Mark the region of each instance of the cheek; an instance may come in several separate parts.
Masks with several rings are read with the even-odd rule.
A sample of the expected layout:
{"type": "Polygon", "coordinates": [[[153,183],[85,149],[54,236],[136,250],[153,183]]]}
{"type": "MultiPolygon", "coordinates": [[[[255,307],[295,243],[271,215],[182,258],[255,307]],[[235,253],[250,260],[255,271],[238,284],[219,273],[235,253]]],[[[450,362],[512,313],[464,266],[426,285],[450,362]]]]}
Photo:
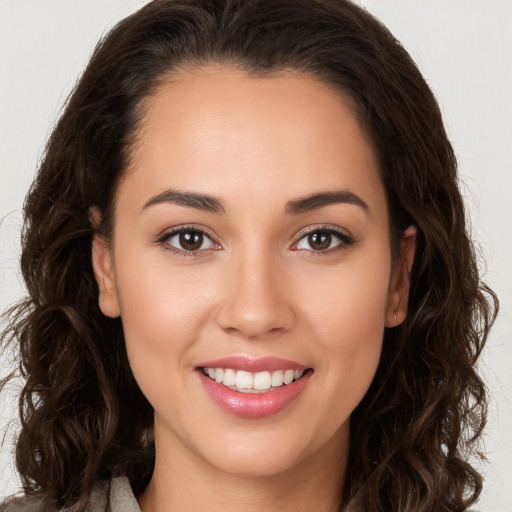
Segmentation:
{"type": "Polygon", "coordinates": [[[364,334],[383,330],[387,302],[391,263],[389,257],[379,260],[358,255],[351,260],[335,269],[321,269],[316,272],[303,272],[304,278],[300,293],[304,298],[305,310],[314,313],[311,317],[317,317],[318,321],[317,328],[321,332],[330,331],[330,337],[335,338],[339,336],[345,338],[348,332],[362,331],[360,337],[365,338],[364,334]]]}
{"type": "Polygon", "coordinates": [[[390,260],[386,259],[378,261],[372,260],[366,261],[362,259],[356,261],[337,272],[332,272],[327,276],[310,276],[311,281],[310,292],[308,299],[309,305],[307,316],[313,333],[318,341],[324,359],[323,363],[333,371],[327,372],[334,388],[344,387],[348,391],[353,390],[355,399],[361,399],[373,379],[380,357],[384,332],[390,270],[390,260]]]}
{"type": "Polygon", "coordinates": [[[116,278],[124,332],[128,352],[134,373],[138,370],[146,372],[159,370],[162,361],[166,360],[166,365],[179,364],[181,357],[197,338],[198,334],[208,320],[211,298],[208,291],[211,287],[205,285],[205,276],[199,272],[195,273],[165,264],[165,255],[157,254],[152,259],[146,256],[138,258],[133,251],[127,259],[120,258],[116,263],[117,274],[116,278]]]}
{"type": "Polygon", "coordinates": [[[168,414],[177,416],[189,393],[192,382],[189,378],[194,351],[200,334],[208,320],[210,299],[206,293],[202,275],[191,278],[191,273],[169,268],[165,265],[145,262],[139,266],[135,259],[125,263],[119,260],[118,267],[119,271],[118,288],[127,353],[131,369],[140,388],[151,404],[158,409],[164,404],[168,414]]]}

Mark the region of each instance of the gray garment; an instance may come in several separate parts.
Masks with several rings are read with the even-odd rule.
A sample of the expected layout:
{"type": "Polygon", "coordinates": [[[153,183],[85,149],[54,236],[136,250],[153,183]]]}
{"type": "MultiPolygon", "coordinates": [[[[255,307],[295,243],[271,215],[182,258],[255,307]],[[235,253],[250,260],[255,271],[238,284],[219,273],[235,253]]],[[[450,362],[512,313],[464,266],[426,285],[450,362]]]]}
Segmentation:
{"type": "MultiPolygon", "coordinates": [[[[88,512],[141,512],[128,480],[126,477],[116,477],[109,481],[101,481],[96,484],[91,495],[88,512]]],[[[0,504],[0,510],[3,512],[56,512],[56,509],[48,509],[41,501],[34,498],[25,497],[13,500],[4,506],[0,504]]]]}
{"type": "MultiPolygon", "coordinates": [[[[141,512],[137,501],[134,495],[128,480],[126,477],[116,477],[111,480],[110,493],[110,512],[141,512]]],[[[96,512],[96,510],[91,507],[91,512],[96,512]]]]}

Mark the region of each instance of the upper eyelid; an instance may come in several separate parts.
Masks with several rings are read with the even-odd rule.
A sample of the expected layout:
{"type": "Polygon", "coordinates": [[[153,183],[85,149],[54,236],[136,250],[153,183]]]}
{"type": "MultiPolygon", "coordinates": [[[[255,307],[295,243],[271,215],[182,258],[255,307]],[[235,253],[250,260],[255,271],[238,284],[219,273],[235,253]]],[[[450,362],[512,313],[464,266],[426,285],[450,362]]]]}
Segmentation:
{"type": "Polygon", "coordinates": [[[165,229],[156,239],[155,244],[163,249],[174,253],[184,257],[198,257],[203,256],[210,251],[215,250],[222,249],[222,245],[217,240],[215,236],[210,234],[208,229],[203,226],[200,227],[196,225],[180,225],[165,229]],[[176,247],[169,242],[169,239],[174,237],[183,232],[196,232],[200,233],[205,237],[209,239],[211,243],[217,247],[197,250],[187,250],[176,247]]]}
{"type": "Polygon", "coordinates": [[[353,245],[356,241],[352,234],[338,226],[328,225],[317,225],[315,226],[311,226],[300,231],[296,236],[293,243],[291,244],[290,249],[295,252],[297,251],[320,255],[325,255],[330,254],[338,250],[347,248],[347,246],[353,245]],[[297,248],[300,242],[307,236],[318,231],[326,231],[337,237],[341,241],[334,247],[329,249],[316,251],[307,249],[299,249],[297,248]]]}
{"type": "Polygon", "coordinates": [[[319,225],[313,225],[302,229],[296,234],[294,238],[296,242],[305,236],[318,231],[327,231],[338,235],[345,238],[353,238],[350,232],[338,226],[327,224],[321,224],[319,225]]]}
{"type": "MultiPolygon", "coordinates": [[[[317,224],[304,227],[293,237],[291,244],[292,246],[297,244],[302,238],[316,231],[328,231],[344,239],[348,239],[354,242],[354,238],[350,232],[338,226],[330,224],[317,224]]],[[[211,239],[215,243],[222,247],[222,245],[215,233],[207,227],[193,224],[186,224],[184,225],[179,225],[165,229],[157,237],[157,242],[161,243],[170,237],[184,231],[196,231],[201,233],[211,239]]]]}
{"type": "Polygon", "coordinates": [[[157,240],[161,241],[177,234],[181,232],[192,231],[199,232],[204,235],[211,239],[217,243],[219,243],[216,239],[216,235],[209,229],[203,226],[200,226],[191,224],[189,225],[180,225],[172,227],[167,228],[164,230],[157,236],[157,240]]]}

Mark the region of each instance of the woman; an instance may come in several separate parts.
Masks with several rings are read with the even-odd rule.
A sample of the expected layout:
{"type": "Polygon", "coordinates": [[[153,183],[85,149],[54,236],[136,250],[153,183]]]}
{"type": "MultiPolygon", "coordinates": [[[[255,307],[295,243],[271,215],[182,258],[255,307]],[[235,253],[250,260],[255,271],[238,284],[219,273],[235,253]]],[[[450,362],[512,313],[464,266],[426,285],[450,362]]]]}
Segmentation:
{"type": "MultiPolygon", "coordinates": [[[[27,199],[22,267],[30,298],[14,312],[6,336],[20,343],[25,384],[17,463],[28,496],[49,509],[73,507],[77,510],[129,507],[144,511],[219,509],[226,505],[237,510],[464,511],[479,497],[481,477],[465,458],[481,431],[485,417],[485,391],[474,367],[494,317],[494,294],[480,283],[457,186],[455,161],[434,97],[408,55],[385,28],[358,7],[343,1],[157,1],[120,23],[98,47],[51,138],[38,175],[27,199]]],[[[29,498],[10,506],[30,507],[29,498]]]]}

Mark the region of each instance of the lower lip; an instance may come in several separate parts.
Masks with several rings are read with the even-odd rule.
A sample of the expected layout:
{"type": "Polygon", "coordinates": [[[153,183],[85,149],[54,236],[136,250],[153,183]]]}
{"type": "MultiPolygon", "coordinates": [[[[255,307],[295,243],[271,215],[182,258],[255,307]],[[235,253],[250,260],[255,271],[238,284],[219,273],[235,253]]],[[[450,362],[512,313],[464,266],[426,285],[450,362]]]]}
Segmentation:
{"type": "Polygon", "coordinates": [[[313,371],[308,371],[299,379],[287,385],[284,385],[272,391],[261,393],[244,393],[233,390],[215,381],[203,374],[202,370],[198,371],[203,386],[212,399],[224,410],[239,417],[248,418],[262,418],[276,414],[284,409],[294,401],[306,387],[313,371]]]}

